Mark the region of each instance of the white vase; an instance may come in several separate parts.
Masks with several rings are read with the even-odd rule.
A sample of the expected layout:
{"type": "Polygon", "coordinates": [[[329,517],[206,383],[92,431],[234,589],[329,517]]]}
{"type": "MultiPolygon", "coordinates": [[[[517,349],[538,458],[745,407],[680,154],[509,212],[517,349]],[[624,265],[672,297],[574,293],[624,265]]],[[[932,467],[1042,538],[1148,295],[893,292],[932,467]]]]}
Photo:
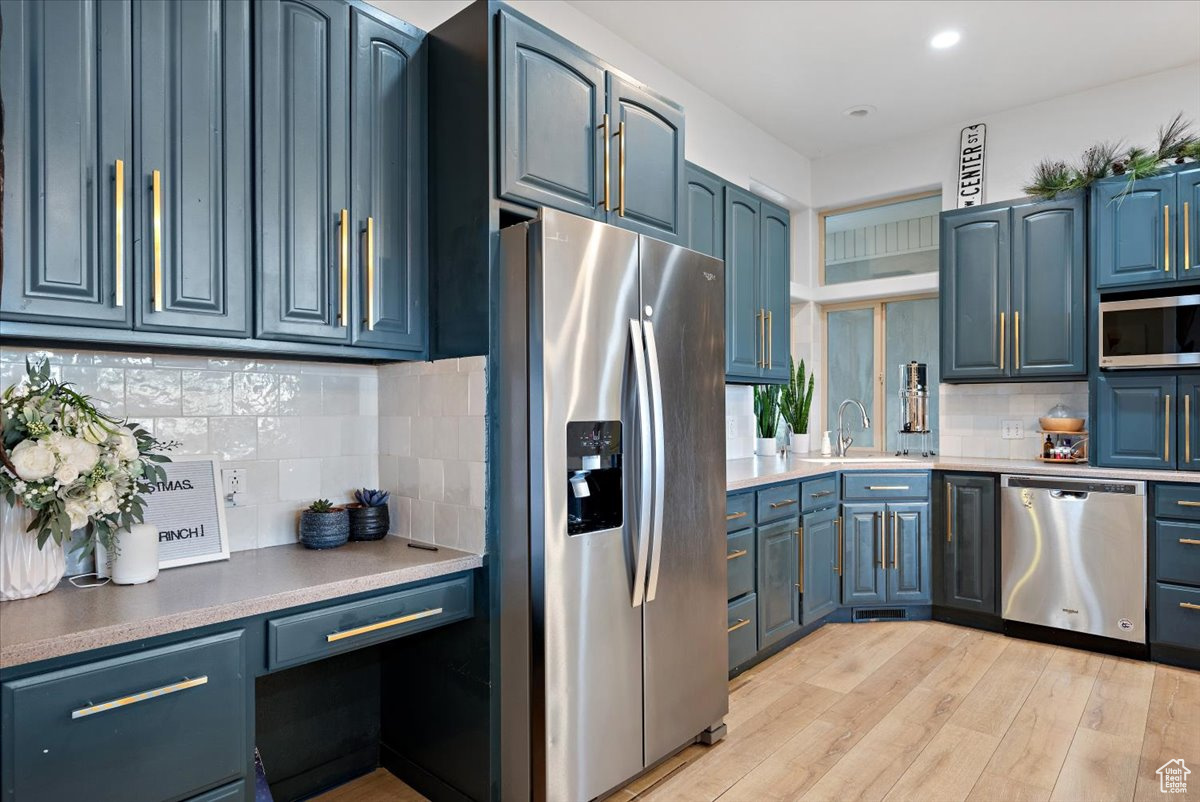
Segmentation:
{"type": "Polygon", "coordinates": [[[778,447],[776,438],[760,438],[756,439],[755,453],[759,456],[778,456],[778,447]]]}
{"type": "Polygon", "coordinates": [[[133,525],[130,529],[117,532],[118,551],[109,561],[109,570],[113,583],[123,585],[141,584],[154,580],[159,573],[158,550],[158,528],[151,524],[144,523],[133,525]]]}
{"type": "Polygon", "coordinates": [[[792,433],[789,438],[789,452],[794,455],[801,455],[809,453],[809,433],[800,434],[792,433]]]}
{"type": "Polygon", "coordinates": [[[63,548],[51,538],[46,541],[44,548],[38,549],[37,535],[26,531],[34,516],[34,512],[23,505],[10,506],[6,501],[0,501],[0,601],[30,598],[53,590],[64,576],[66,564],[63,548]]]}

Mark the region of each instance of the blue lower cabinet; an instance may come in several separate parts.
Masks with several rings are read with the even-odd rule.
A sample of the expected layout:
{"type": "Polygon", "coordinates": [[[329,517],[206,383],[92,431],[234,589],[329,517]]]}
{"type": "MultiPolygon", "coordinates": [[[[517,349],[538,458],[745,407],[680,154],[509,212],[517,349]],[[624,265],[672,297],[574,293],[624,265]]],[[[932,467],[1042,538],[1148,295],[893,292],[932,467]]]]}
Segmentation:
{"type": "Polygon", "coordinates": [[[1154,642],[1194,649],[1200,645],[1200,588],[1169,584],[1160,582],[1154,587],[1156,619],[1154,642]]]}
{"type": "Polygon", "coordinates": [[[727,617],[728,647],[728,666],[730,670],[749,661],[756,655],[758,649],[757,632],[757,597],[752,593],[729,603],[727,617]]]}
{"type": "Polygon", "coordinates": [[[843,549],[842,604],[849,605],[880,604],[886,601],[887,592],[883,558],[883,520],[887,505],[880,503],[856,503],[843,505],[844,540],[843,549]]]}
{"type": "Polygon", "coordinates": [[[1178,397],[1176,415],[1177,444],[1176,451],[1176,468],[1185,471],[1200,471],[1200,374],[1189,373],[1177,375],[1177,388],[1178,397]]]}
{"type": "Polygon", "coordinates": [[[798,631],[801,625],[799,584],[800,580],[799,564],[800,556],[799,519],[795,517],[759,527],[757,531],[757,561],[758,631],[759,649],[765,648],[798,631]]]}
{"type": "Polygon", "coordinates": [[[755,534],[753,529],[747,529],[727,535],[727,573],[728,599],[732,600],[737,597],[755,591],[755,534]]]}
{"type": "Polygon", "coordinates": [[[926,604],[931,602],[930,531],[930,506],[928,502],[913,503],[887,504],[888,542],[887,547],[887,599],[889,603],[926,604]]]}
{"type": "Polygon", "coordinates": [[[0,686],[3,732],[0,791],[6,800],[88,800],[92,802],[154,802],[186,798],[222,782],[242,778],[247,769],[249,750],[248,695],[244,631],[237,630],[7,682],[0,686]]]}
{"type": "Polygon", "coordinates": [[[1099,466],[1156,469],[1173,469],[1176,465],[1176,406],[1179,402],[1175,377],[1171,375],[1125,375],[1103,374],[1096,379],[1098,421],[1094,422],[1093,441],[1099,466]]]}
{"type": "Polygon", "coordinates": [[[838,544],[837,520],[839,507],[835,504],[828,508],[805,514],[802,519],[803,579],[801,591],[802,611],[802,621],[806,625],[831,613],[839,607],[838,544]]]}
{"type": "Polygon", "coordinates": [[[1154,539],[1156,574],[1157,581],[1200,586],[1200,524],[1178,521],[1159,521],[1155,522],[1154,539]]]}

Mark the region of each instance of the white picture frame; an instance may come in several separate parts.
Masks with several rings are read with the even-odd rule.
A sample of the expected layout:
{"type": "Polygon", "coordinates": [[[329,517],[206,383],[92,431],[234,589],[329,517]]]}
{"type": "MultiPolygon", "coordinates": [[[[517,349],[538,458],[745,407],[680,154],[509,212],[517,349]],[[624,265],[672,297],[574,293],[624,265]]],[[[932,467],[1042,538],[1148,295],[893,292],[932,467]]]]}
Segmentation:
{"type": "Polygon", "coordinates": [[[151,492],[145,494],[145,521],[159,529],[159,568],[164,569],[229,559],[230,553],[219,458],[214,455],[173,455],[170,463],[160,463],[168,478],[151,492]]]}

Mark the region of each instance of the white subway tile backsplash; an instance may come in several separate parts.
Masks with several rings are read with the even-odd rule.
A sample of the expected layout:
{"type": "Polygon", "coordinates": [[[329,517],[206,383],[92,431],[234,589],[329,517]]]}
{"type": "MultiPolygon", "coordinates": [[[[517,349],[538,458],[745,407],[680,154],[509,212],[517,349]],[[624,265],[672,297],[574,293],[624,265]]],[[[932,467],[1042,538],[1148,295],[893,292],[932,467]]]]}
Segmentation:
{"type": "Polygon", "coordinates": [[[441,460],[431,459],[420,459],[419,464],[419,499],[440,502],[444,500],[444,467],[445,463],[441,460]]]}
{"type": "Polygon", "coordinates": [[[270,373],[233,373],[233,414],[238,415],[274,415],[278,413],[278,377],[270,373]]]}
{"type": "Polygon", "coordinates": [[[179,443],[177,449],[172,453],[197,455],[209,453],[208,418],[168,417],[155,419],[155,431],[157,437],[170,441],[175,441],[179,443]]]}
{"type": "Polygon", "coordinates": [[[1088,388],[1085,382],[1033,383],[958,385],[941,384],[939,390],[940,417],[939,452],[946,457],[974,457],[1030,460],[1040,454],[1042,437],[1038,435],[1039,418],[1060,402],[1085,419],[1088,408],[1088,388]],[[1003,440],[1000,434],[1003,420],[1019,420],[1024,430],[1024,437],[1016,440],[1003,440]]]}
{"type": "Polygon", "coordinates": [[[257,434],[256,419],[251,417],[209,417],[209,439],[211,451],[224,460],[257,459],[257,434]]]}
{"type": "Polygon", "coordinates": [[[278,464],[279,489],[278,494],[280,500],[293,501],[311,501],[319,496],[321,488],[321,458],[299,458],[297,459],[281,459],[278,464]]]}
{"type": "Polygon", "coordinates": [[[232,398],[232,373],[220,371],[194,370],[183,370],[181,374],[182,390],[182,414],[189,416],[220,416],[231,415],[233,411],[232,398]]]}
{"type": "Polygon", "coordinates": [[[174,369],[137,368],[126,371],[126,412],[129,417],[139,419],[144,417],[177,416],[181,414],[181,385],[180,370],[174,369]]]}

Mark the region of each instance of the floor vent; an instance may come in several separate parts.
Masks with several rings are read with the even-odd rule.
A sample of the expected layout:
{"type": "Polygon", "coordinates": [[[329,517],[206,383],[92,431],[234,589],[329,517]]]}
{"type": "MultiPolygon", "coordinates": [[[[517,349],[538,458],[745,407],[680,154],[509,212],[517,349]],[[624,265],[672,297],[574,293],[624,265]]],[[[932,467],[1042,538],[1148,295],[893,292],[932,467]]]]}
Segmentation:
{"type": "Polygon", "coordinates": [[[900,608],[857,608],[853,610],[853,621],[906,620],[908,616],[906,609],[900,608]]]}

